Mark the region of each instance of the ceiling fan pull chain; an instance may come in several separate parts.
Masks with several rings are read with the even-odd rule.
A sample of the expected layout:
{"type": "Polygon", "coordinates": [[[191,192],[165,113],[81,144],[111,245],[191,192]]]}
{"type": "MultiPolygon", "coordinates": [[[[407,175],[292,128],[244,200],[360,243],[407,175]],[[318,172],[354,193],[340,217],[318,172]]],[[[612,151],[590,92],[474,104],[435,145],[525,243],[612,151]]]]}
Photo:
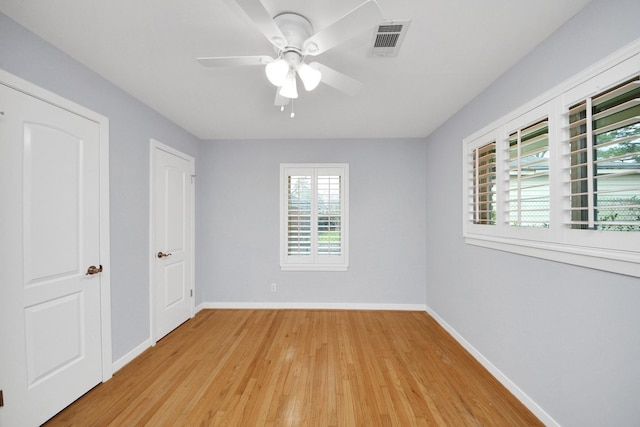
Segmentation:
{"type": "Polygon", "coordinates": [[[295,114],[293,110],[293,101],[295,100],[291,99],[291,112],[290,117],[293,119],[295,116],[295,114]]]}

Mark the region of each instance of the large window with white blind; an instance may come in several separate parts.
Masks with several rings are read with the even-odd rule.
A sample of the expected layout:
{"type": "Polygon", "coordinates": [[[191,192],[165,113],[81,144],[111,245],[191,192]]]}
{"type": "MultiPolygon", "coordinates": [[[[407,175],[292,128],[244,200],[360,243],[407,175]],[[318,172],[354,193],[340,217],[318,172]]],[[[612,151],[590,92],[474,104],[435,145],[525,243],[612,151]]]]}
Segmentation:
{"type": "Polygon", "coordinates": [[[339,271],[347,270],[348,265],[348,164],[282,164],[280,168],[280,203],[281,207],[280,244],[280,262],[282,270],[339,271]]]}
{"type": "Polygon", "coordinates": [[[640,42],[637,42],[550,91],[464,140],[464,206],[463,233],[467,243],[640,277],[640,42]]]}

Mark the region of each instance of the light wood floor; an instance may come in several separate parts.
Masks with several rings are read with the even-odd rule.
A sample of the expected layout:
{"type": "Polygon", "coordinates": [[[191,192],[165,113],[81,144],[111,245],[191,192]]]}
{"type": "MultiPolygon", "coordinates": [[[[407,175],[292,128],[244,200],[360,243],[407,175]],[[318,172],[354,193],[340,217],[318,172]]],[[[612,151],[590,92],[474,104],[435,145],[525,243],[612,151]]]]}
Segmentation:
{"type": "Polygon", "coordinates": [[[131,426],[135,425],[166,426],[463,426],[533,426],[542,424],[458,344],[425,312],[277,310],[203,310],[115,374],[111,380],[99,385],[48,422],[46,426],[131,426]]]}

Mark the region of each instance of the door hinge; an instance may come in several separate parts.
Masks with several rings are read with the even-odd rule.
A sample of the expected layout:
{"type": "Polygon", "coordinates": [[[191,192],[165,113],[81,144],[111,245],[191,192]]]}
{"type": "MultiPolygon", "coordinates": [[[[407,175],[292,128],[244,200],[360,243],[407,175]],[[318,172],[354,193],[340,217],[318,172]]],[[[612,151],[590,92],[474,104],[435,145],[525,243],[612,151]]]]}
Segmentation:
{"type": "Polygon", "coordinates": [[[191,289],[190,292],[190,296],[193,297],[193,289],[191,289]]]}
{"type": "Polygon", "coordinates": [[[0,407],[3,407],[4,406],[3,395],[3,390],[0,390],[0,407]]]}
{"type": "Polygon", "coordinates": [[[191,174],[191,183],[193,184],[195,180],[196,176],[194,173],[192,176],[191,174]]]}

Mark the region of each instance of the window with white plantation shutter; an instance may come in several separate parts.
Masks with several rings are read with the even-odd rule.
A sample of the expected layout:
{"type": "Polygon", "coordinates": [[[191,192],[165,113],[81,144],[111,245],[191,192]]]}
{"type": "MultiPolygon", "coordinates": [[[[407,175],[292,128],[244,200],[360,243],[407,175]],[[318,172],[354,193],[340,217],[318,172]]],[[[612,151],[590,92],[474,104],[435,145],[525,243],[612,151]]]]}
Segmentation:
{"type": "Polygon", "coordinates": [[[549,124],[547,118],[510,134],[509,139],[509,169],[508,218],[510,226],[549,227],[550,217],[549,154],[549,124]]]}
{"type": "Polygon", "coordinates": [[[325,270],[336,271],[345,270],[348,266],[347,241],[348,235],[348,164],[281,164],[281,269],[286,270],[325,270]]]}
{"type": "Polygon", "coordinates": [[[622,50],[465,139],[463,168],[464,238],[470,244],[640,277],[640,40],[622,50]]]}
{"type": "Polygon", "coordinates": [[[595,229],[611,231],[640,231],[640,78],[636,78],[593,96],[574,106],[569,110],[570,132],[569,142],[571,161],[571,228],[576,229],[595,229]]]}

